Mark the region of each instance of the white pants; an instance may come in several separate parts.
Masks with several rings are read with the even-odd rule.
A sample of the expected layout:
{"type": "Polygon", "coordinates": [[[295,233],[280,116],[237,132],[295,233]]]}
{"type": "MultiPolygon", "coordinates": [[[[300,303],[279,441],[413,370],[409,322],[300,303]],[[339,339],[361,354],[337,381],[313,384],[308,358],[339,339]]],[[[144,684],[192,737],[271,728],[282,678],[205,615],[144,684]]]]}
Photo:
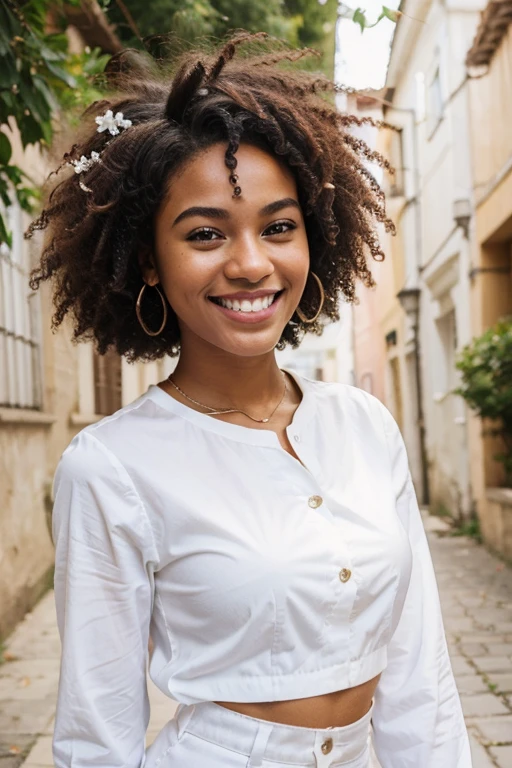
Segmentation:
{"type": "Polygon", "coordinates": [[[371,709],[363,718],[348,726],[319,729],[290,726],[262,720],[242,715],[210,702],[193,705],[180,705],[173,719],[167,723],[146,752],[144,768],[370,768],[370,731],[371,709]]]}

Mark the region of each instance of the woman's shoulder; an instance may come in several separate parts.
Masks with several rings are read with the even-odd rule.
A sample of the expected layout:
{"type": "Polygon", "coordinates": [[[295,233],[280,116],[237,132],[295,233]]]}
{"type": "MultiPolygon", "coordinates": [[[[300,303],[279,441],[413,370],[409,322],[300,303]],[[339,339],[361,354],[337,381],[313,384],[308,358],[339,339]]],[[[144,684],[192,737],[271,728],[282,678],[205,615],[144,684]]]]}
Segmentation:
{"type": "Polygon", "coordinates": [[[147,429],[147,425],[142,429],[141,420],[154,418],[154,409],[148,395],[145,393],[133,401],[125,405],[116,411],[83,428],[73,437],[61,456],[58,469],[72,472],[74,476],[95,473],[101,474],[112,469],[112,465],[124,465],[130,453],[137,453],[138,442],[137,436],[147,429]]]}

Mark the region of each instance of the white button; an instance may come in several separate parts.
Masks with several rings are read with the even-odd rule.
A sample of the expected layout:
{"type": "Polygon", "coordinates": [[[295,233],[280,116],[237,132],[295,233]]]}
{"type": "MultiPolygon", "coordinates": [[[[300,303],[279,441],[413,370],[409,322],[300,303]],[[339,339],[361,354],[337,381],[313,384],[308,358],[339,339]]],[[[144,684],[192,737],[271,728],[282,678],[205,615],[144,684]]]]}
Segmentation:
{"type": "Polygon", "coordinates": [[[294,436],[294,440],[297,442],[301,441],[300,440],[300,436],[297,434],[295,435],[294,436]]]}

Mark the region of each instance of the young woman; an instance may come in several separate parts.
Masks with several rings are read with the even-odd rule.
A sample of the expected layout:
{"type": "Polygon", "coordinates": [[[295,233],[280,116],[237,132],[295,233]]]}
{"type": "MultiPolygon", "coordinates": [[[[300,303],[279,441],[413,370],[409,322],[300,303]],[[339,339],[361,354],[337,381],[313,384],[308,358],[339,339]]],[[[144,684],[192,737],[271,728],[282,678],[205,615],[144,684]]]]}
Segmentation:
{"type": "Polygon", "coordinates": [[[382,768],[471,768],[467,736],[447,653],[435,579],[401,437],[392,416],[378,400],[354,387],[313,381],[278,367],[274,350],[299,343],[305,332],[321,333],[323,319],[338,320],[338,301],[354,299],[356,279],[373,284],[365,257],[384,258],[373,228],[376,220],[389,229],[382,193],[367,168],[367,159],[384,162],[348,131],[357,118],[339,114],[320,94],[330,88],[326,80],[279,65],[300,55],[262,45],[248,57],[235,56],[245,37],[239,35],[214,55],[187,54],[172,78],[160,76],[125,56],[116,57],[107,71],[117,90],[110,100],[94,104],[85,116],[79,141],[65,157],[69,172],[54,188],[45,210],[32,229],[47,228],[44,253],[32,285],[55,278],[56,326],[71,312],[76,338],[93,338],[101,353],[112,347],[131,362],[180,355],[175,372],[128,406],[77,434],[63,455],[56,474],[53,534],[56,547],[55,596],[63,651],[53,749],[56,768],[280,768],[298,766],[369,768],[369,727],[382,768]],[[181,705],[148,750],[144,739],[149,717],[146,675],[149,637],[153,644],[148,673],[162,691],[181,705]]]}

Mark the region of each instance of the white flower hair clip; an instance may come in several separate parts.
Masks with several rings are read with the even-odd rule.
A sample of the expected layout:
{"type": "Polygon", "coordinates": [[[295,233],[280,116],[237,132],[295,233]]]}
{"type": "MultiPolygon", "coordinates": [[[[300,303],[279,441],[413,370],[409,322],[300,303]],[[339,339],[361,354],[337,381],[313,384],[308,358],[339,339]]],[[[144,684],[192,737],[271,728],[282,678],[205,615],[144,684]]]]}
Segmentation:
{"type": "Polygon", "coordinates": [[[112,110],[107,110],[104,115],[95,117],[95,121],[98,126],[97,132],[101,133],[108,130],[112,136],[119,134],[120,128],[125,129],[132,126],[132,121],[125,119],[122,112],[117,112],[114,116],[112,110]]]}
{"type": "MultiPolygon", "coordinates": [[[[112,136],[118,135],[121,128],[123,130],[132,126],[132,120],[125,119],[122,112],[118,112],[114,115],[112,110],[107,110],[104,115],[96,116],[95,121],[98,126],[97,132],[102,133],[108,130],[112,136]]],[[[94,164],[102,162],[101,157],[101,152],[92,151],[90,157],[82,155],[79,160],[71,160],[68,164],[74,168],[76,174],[87,172],[94,164]]],[[[93,191],[80,180],[79,185],[82,190],[89,193],[93,191]]],[[[111,139],[105,145],[110,143],[111,139]]]]}
{"type": "Polygon", "coordinates": [[[87,171],[91,168],[93,164],[101,162],[100,153],[92,150],[90,159],[83,155],[81,157],[79,160],[71,160],[69,164],[74,166],[75,172],[78,174],[82,172],[87,171]]]}

